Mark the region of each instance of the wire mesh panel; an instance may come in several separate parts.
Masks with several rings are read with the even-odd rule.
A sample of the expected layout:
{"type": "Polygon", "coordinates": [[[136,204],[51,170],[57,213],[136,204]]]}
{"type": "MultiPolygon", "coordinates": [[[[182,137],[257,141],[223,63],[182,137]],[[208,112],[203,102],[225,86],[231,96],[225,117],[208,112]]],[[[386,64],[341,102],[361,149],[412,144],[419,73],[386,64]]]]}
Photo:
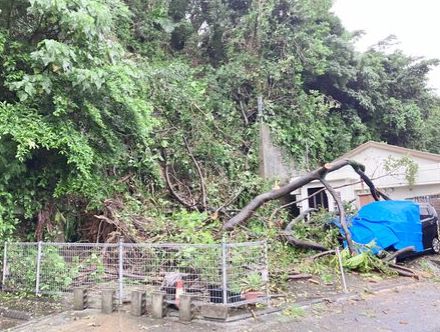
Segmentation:
{"type": "Polygon", "coordinates": [[[57,243],[6,243],[4,250],[3,289],[9,290],[33,292],[45,294],[60,294],[73,291],[74,287],[87,287],[90,292],[106,289],[115,289],[121,301],[129,296],[132,290],[143,289],[148,292],[157,291],[165,291],[167,303],[178,304],[179,294],[187,293],[192,295],[194,303],[207,302],[235,306],[240,304],[260,302],[266,299],[268,286],[267,259],[267,245],[263,242],[256,242],[233,244],[213,244],[207,245],[185,244],[130,244],[126,243],[108,244],[57,243]]]}
{"type": "Polygon", "coordinates": [[[253,303],[266,301],[268,297],[269,288],[268,280],[267,250],[265,242],[251,242],[247,243],[226,244],[226,278],[227,290],[226,294],[227,298],[227,304],[230,306],[235,306],[247,303],[253,303]]]}
{"type": "Polygon", "coordinates": [[[64,292],[71,292],[74,287],[86,286],[90,289],[114,288],[117,289],[118,277],[118,245],[114,244],[86,244],[64,243],[41,243],[40,274],[37,293],[48,294],[56,294],[64,292]]]}
{"type": "Polygon", "coordinates": [[[10,290],[28,292],[34,292],[36,286],[37,264],[37,259],[38,247],[37,243],[7,243],[5,252],[6,260],[5,258],[6,263],[3,268],[3,290],[10,290]]]}
{"type": "Polygon", "coordinates": [[[185,292],[193,295],[193,301],[209,301],[209,289],[213,287],[221,281],[221,254],[219,245],[195,245],[173,244],[130,244],[124,245],[123,272],[124,292],[128,291],[132,288],[137,288],[141,287],[151,290],[160,290],[166,292],[166,298],[169,303],[175,303],[176,298],[176,294],[185,292]]]}

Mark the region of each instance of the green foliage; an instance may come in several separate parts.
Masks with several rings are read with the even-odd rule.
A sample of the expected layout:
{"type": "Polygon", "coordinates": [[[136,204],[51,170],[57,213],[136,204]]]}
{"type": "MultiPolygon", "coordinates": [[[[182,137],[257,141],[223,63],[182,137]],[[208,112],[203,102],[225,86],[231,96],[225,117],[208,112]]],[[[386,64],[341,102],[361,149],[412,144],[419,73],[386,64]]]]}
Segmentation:
{"type": "MultiPolygon", "coordinates": [[[[343,263],[343,267],[356,271],[363,273],[368,273],[374,271],[379,271],[386,274],[391,275],[395,274],[382,260],[375,255],[367,248],[367,250],[364,250],[354,256],[351,256],[347,248],[341,251],[342,259],[343,263]]],[[[334,259],[334,264],[337,265],[337,256],[334,259]]]]}
{"type": "Polygon", "coordinates": [[[406,181],[408,182],[409,186],[413,186],[415,183],[416,177],[418,170],[418,165],[411,157],[407,155],[400,158],[394,158],[390,156],[388,158],[385,162],[384,168],[388,173],[394,174],[399,171],[403,170],[405,177],[406,181]]]}
{"type": "Polygon", "coordinates": [[[102,255],[99,251],[99,249],[95,250],[97,251],[91,253],[85,260],[80,261],[80,256],[73,256],[72,263],[69,268],[71,273],[72,277],[76,277],[79,275],[79,271],[86,269],[86,270],[92,268],[92,272],[88,276],[89,280],[97,283],[102,282],[105,272],[105,268],[102,255]]]}
{"type": "MultiPolygon", "coordinates": [[[[19,289],[20,291],[30,293],[35,292],[37,268],[37,249],[29,247],[16,246],[13,244],[9,244],[7,254],[8,272],[14,278],[8,278],[6,287],[13,289],[19,289]]],[[[60,256],[56,247],[44,246],[42,252],[42,256],[40,268],[40,290],[46,292],[55,290],[64,289],[71,285],[73,278],[77,276],[78,270],[75,266],[73,268],[67,264],[62,256],[60,256]]]]}
{"type": "Polygon", "coordinates": [[[65,289],[70,286],[72,282],[74,277],[77,277],[77,271],[66,263],[64,259],[58,252],[58,248],[48,246],[44,246],[42,253],[42,262],[40,268],[40,288],[41,292],[61,289],[65,289]]]}
{"type": "MultiPolygon", "coordinates": [[[[151,116],[152,106],[145,97],[147,88],[143,81],[139,64],[129,59],[121,46],[113,37],[117,22],[123,18],[128,19],[128,8],[120,1],[86,1],[80,2],[36,0],[30,2],[28,8],[11,4],[13,14],[17,12],[24,15],[14,21],[8,21],[11,33],[5,37],[2,57],[6,63],[1,72],[3,87],[9,92],[0,105],[0,150],[8,150],[9,156],[0,160],[0,169],[5,169],[9,176],[3,177],[0,183],[0,191],[11,194],[14,200],[1,200],[2,208],[26,218],[34,216],[50,201],[62,205],[66,197],[79,196],[87,199],[89,206],[101,207],[102,201],[121,189],[116,182],[120,176],[135,170],[140,178],[150,178],[154,171],[155,166],[149,151],[151,142],[149,135],[158,121],[151,116]],[[28,24],[31,31],[23,29],[24,24],[28,24]],[[31,38],[23,38],[30,33],[31,38]]],[[[2,10],[2,15],[13,15],[6,5],[2,10]]],[[[11,217],[10,226],[15,225],[11,217]]]]}
{"type": "Polygon", "coordinates": [[[295,224],[292,230],[295,237],[302,239],[307,239],[319,243],[328,248],[333,248],[339,246],[338,238],[340,234],[339,235],[339,230],[335,227],[330,227],[329,224],[330,220],[336,217],[331,213],[321,208],[318,212],[311,214],[310,218],[307,222],[301,221],[295,224]]]}
{"type": "Polygon", "coordinates": [[[178,263],[176,264],[181,272],[193,271],[197,271],[199,273],[202,280],[207,281],[211,283],[221,283],[219,272],[216,268],[212,268],[219,259],[219,251],[212,247],[201,248],[193,247],[188,247],[183,249],[177,254],[175,258],[178,263]]]}
{"type": "Polygon", "coordinates": [[[252,272],[248,274],[245,277],[240,280],[240,289],[243,291],[261,291],[264,285],[261,274],[258,272],[252,272]]]}
{"type": "MultiPolygon", "coordinates": [[[[427,74],[436,61],[409,57],[399,51],[389,52],[385,42],[361,54],[353,49],[356,36],[348,33],[331,11],[331,0],[275,0],[271,1],[203,0],[82,0],[8,0],[0,2],[0,167],[0,240],[19,235],[32,239],[37,224],[63,226],[68,239],[78,239],[81,222],[100,223],[93,215],[111,215],[119,231],[124,229],[129,237],[139,239],[138,232],[146,238],[207,243],[218,241],[222,222],[267,186],[258,176],[258,152],[259,118],[257,114],[257,97],[263,97],[265,110],[262,120],[270,127],[278,144],[295,159],[297,169],[308,169],[333,159],[355,146],[370,139],[382,140],[394,144],[437,152],[439,99],[427,88],[427,74]],[[116,200],[122,203],[109,212],[107,202],[116,200]],[[166,164],[169,180],[163,175],[166,164]]],[[[277,231],[263,223],[271,211],[269,207],[261,210],[249,224],[249,231],[235,231],[233,239],[242,240],[263,237],[275,238],[277,231]]],[[[321,232],[318,222],[296,227],[297,236],[316,239],[329,246],[334,244],[335,234],[321,232]]]]}
{"type": "Polygon", "coordinates": [[[176,226],[173,232],[175,235],[170,238],[171,241],[179,243],[211,244],[217,242],[214,238],[215,230],[220,227],[219,223],[216,221],[209,220],[206,213],[190,212],[182,210],[173,215],[172,218],[176,226]]]}
{"type": "Polygon", "coordinates": [[[304,317],[306,314],[305,310],[301,307],[295,304],[291,305],[282,311],[282,313],[283,315],[294,319],[298,319],[304,317]]]}

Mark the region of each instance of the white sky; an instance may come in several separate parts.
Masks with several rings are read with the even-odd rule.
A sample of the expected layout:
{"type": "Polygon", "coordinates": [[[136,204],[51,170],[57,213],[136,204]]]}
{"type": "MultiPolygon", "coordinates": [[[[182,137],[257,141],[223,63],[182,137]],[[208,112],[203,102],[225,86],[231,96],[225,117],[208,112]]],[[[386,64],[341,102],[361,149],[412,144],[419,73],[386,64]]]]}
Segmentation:
{"type": "MultiPolygon", "coordinates": [[[[366,33],[357,44],[358,50],[363,50],[392,34],[396,35],[397,39],[401,43],[397,46],[408,55],[417,56],[423,56],[427,58],[440,58],[440,43],[439,39],[440,29],[440,0],[334,0],[333,10],[340,18],[343,24],[349,31],[362,30],[366,33]]],[[[430,78],[430,85],[440,93],[440,65],[432,71],[430,78]]]]}

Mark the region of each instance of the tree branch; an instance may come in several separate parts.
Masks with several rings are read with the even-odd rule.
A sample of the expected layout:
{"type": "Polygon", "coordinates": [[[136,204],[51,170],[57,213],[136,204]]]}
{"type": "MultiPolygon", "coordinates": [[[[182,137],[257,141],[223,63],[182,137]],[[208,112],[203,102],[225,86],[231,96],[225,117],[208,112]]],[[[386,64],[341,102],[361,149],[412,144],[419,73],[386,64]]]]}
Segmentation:
{"type": "Polygon", "coordinates": [[[355,254],[355,250],[352,239],[351,234],[348,228],[346,221],[345,211],[340,197],[333,187],[331,186],[325,178],[321,178],[320,180],[321,182],[327,190],[332,196],[336,203],[339,212],[339,216],[340,222],[345,234],[345,236],[350,253],[353,255],[355,254]]]}
{"type": "MultiPolygon", "coordinates": [[[[326,188],[321,188],[310,195],[306,197],[287,203],[275,209],[272,213],[269,219],[271,223],[273,219],[280,210],[284,208],[288,207],[292,205],[309,199],[317,195],[326,190],[326,188]]],[[[362,179],[355,182],[345,184],[333,187],[334,189],[338,189],[351,186],[365,182],[362,179]]],[[[372,181],[391,175],[390,173],[389,173],[369,179],[372,181]]],[[[378,190],[376,189],[385,200],[385,197],[387,197],[389,201],[390,198],[378,190]]]]}
{"type": "Polygon", "coordinates": [[[318,210],[314,208],[310,208],[302,212],[296,217],[286,226],[285,231],[286,232],[290,233],[292,230],[294,224],[303,219],[310,213],[318,211],[318,210]]]}
{"type": "Polygon", "coordinates": [[[236,194],[231,197],[228,201],[221,206],[215,210],[215,213],[217,213],[221,211],[223,209],[227,207],[233,203],[242,193],[244,191],[243,187],[242,189],[238,190],[236,194]]]}
{"type": "Polygon", "coordinates": [[[323,257],[328,255],[332,255],[336,253],[337,252],[333,249],[331,250],[325,251],[312,256],[307,259],[309,259],[313,261],[321,257],[323,257]]]}
{"type": "Polygon", "coordinates": [[[162,150],[162,154],[165,161],[164,170],[164,174],[166,183],[169,190],[171,194],[175,197],[177,201],[188,208],[193,209],[195,209],[196,204],[191,204],[187,202],[175,191],[169,175],[169,167],[166,155],[166,151],[162,150]]]}
{"type": "Polygon", "coordinates": [[[372,195],[375,200],[376,201],[380,200],[380,196],[381,197],[385,200],[390,200],[390,198],[388,196],[376,189],[373,183],[369,177],[365,174],[363,170],[354,168],[354,169],[356,172],[367,185],[369,188],[372,195]]]}
{"type": "Polygon", "coordinates": [[[201,189],[201,195],[202,205],[205,211],[207,208],[207,203],[206,186],[204,178],[202,171],[198,162],[194,156],[189,146],[187,139],[184,137],[183,139],[188,153],[194,164],[197,170],[197,172],[199,176],[200,185],[201,189]]]}
{"type": "Polygon", "coordinates": [[[287,241],[293,246],[305,249],[312,249],[320,251],[327,251],[328,249],[320,244],[312,241],[306,240],[302,240],[295,238],[292,234],[292,229],[294,224],[303,219],[310,213],[318,210],[314,209],[308,209],[302,213],[294,219],[286,226],[285,231],[285,236],[287,241]]]}
{"type": "Polygon", "coordinates": [[[392,262],[394,258],[396,258],[401,255],[405,253],[413,252],[415,251],[415,247],[413,246],[410,246],[403,248],[384,258],[383,261],[388,262],[392,262]]]}
{"type": "Polygon", "coordinates": [[[241,91],[239,87],[238,90],[238,95],[237,97],[239,104],[241,112],[242,115],[246,126],[250,125],[249,124],[249,121],[245,111],[243,102],[241,96],[241,91]]]}
{"type": "Polygon", "coordinates": [[[282,187],[259,195],[253,199],[236,215],[224,224],[223,228],[228,231],[238,224],[242,223],[249,219],[258,208],[268,201],[278,199],[307,184],[315,180],[319,180],[325,176],[325,174],[335,171],[345,166],[349,165],[355,169],[359,169],[363,171],[365,167],[355,161],[342,159],[344,160],[339,160],[332,164],[327,164],[305,175],[294,180],[282,187]]]}

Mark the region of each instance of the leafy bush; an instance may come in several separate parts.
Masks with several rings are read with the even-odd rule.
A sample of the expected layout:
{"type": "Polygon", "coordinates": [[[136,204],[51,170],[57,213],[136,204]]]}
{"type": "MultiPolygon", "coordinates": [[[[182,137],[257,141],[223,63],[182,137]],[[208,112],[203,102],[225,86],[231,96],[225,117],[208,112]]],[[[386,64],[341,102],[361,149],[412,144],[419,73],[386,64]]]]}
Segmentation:
{"type": "Polygon", "coordinates": [[[334,248],[340,245],[338,239],[340,235],[338,227],[333,227],[328,223],[334,218],[335,218],[334,214],[329,212],[324,209],[321,209],[317,212],[313,213],[308,221],[300,221],[295,224],[292,230],[293,230],[295,236],[301,239],[308,239],[314,241],[323,245],[328,248],[334,248]]]}
{"type": "MultiPolygon", "coordinates": [[[[345,268],[363,273],[368,273],[374,271],[379,271],[383,273],[391,275],[395,274],[384,262],[369,250],[364,250],[354,256],[351,256],[347,248],[341,251],[343,266],[345,268]]],[[[333,264],[338,265],[337,258],[336,256],[333,260],[333,264]]]]}
{"type": "MultiPolygon", "coordinates": [[[[26,292],[35,292],[36,288],[37,270],[37,256],[38,252],[37,248],[17,245],[9,244],[7,254],[7,270],[8,276],[6,280],[6,287],[14,290],[26,292]]],[[[70,267],[59,253],[57,247],[48,246],[44,246],[42,252],[40,270],[40,283],[39,285],[40,291],[55,291],[69,287],[76,276],[78,269],[75,267],[70,267]]]]}

